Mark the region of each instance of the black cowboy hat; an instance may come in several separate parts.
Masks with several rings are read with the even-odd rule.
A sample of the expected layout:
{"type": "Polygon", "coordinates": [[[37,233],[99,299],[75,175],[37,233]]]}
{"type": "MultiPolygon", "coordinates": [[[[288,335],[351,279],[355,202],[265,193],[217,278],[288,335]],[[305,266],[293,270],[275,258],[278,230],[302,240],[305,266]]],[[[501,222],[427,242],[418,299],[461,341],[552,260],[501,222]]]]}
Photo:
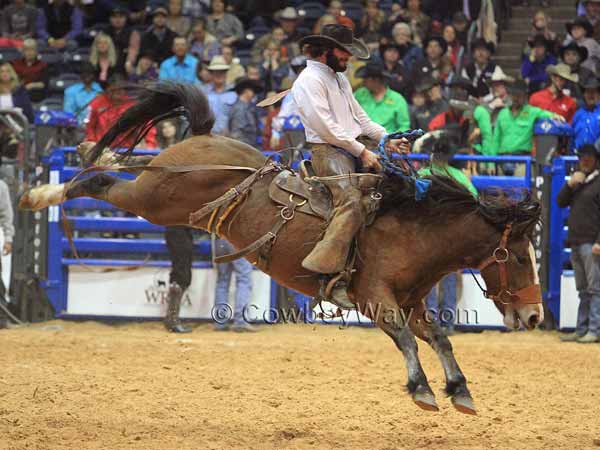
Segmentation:
{"type": "Polygon", "coordinates": [[[110,12],[110,16],[117,15],[123,15],[127,16],[129,13],[129,9],[121,5],[117,5],[113,7],[110,12]]]}
{"type": "Polygon", "coordinates": [[[567,45],[561,47],[559,51],[560,58],[564,61],[564,53],[569,50],[577,51],[579,55],[579,64],[588,58],[588,51],[585,47],[577,45],[573,40],[567,45]]]}
{"type": "Polygon", "coordinates": [[[327,24],[322,27],[321,34],[317,35],[311,35],[301,38],[298,45],[302,48],[306,44],[318,45],[335,46],[350,53],[354,56],[361,59],[368,59],[370,56],[370,51],[364,42],[355,38],[352,29],[338,24],[327,24]]]}
{"type": "Polygon", "coordinates": [[[369,62],[364,66],[360,68],[356,71],[355,76],[359,78],[374,78],[384,80],[390,78],[390,74],[387,72],[382,64],[377,62],[369,62]]]}
{"type": "Polygon", "coordinates": [[[471,45],[471,50],[473,51],[478,48],[482,48],[487,49],[490,53],[494,53],[495,51],[495,46],[492,42],[486,41],[486,40],[482,38],[477,38],[471,45]]]}
{"type": "Polygon", "coordinates": [[[256,93],[260,92],[264,89],[262,83],[257,80],[250,79],[244,76],[237,78],[233,89],[238,95],[246,89],[250,89],[256,93]]]}
{"type": "Polygon", "coordinates": [[[425,51],[431,41],[437,41],[442,48],[444,54],[447,52],[448,46],[447,42],[440,36],[431,36],[424,41],[422,47],[425,51]]]}
{"type": "MultiPolygon", "coordinates": [[[[452,98],[452,92],[461,89],[466,92],[468,96],[476,96],[476,90],[472,83],[469,79],[462,77],[458,77],[460,78],[455,79],[450,82],[448,86],[451,91],[450,97],[452,98]]],[[[455,98],[458,100],[463,100],[460,98],[455,98]]]]}
{"type": "Polygon", "coordinates": [[[575,150],[575,153],[579,156],[589,154],[591,154],[597,157],[597,158],[600,157],[600,150],[597,145],[591,144],[585,144],[579,148],[575,150]]]}
{"type": "Polygon", "coordinates": [[[568,33],[571,34],[572,28],[575,26],[579,26],[583,27],[586,31],[587,37],[591,37],[594,33],[594,28],[592,24],[588,20],[583,17],[578,17],[572,21],[565,24],[568,33]]]}
{"type": "Polygon", "coordinates": [[[583,90],[590,89],[599,89],[600,87],[600,82],[597,78],[592,76],[586,79],[582,79],[580,82],[580,85],[583,90]]]}
{"type": "Polygon", "coordinates": [[[428,76],[420,80],[415,87],[415,91],[418,93],[425,93],[429,91],[434,86],[440,84],[438,83],[440,82],[432,77],[428,76]]]}
{"type": "Polygon", "coordinates": [[[513,95],[516,94],[528,94],[529,92],[529,88],[527,84],[524,80],[520,79],[518,79],[512,83],[508,83],[508,90],[509,94],[513,95]]]}
{"type": "Polygon", "coordinates": [[[543,46],[549,51],[553,50],[552,49],[552,42],[547,39],[546,38],[543,34],[537,34],[532,38],[528,39],[528,44],[530,48],[533,48],[539,46],[543,46]]]}

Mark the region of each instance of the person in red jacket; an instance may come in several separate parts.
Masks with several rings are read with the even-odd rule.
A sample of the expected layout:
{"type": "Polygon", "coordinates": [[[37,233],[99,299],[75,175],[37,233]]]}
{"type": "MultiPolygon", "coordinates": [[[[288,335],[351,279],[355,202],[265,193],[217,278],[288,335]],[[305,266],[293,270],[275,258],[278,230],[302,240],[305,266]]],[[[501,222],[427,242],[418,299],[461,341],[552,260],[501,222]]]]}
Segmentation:
{"type": "Polygon", "coordinates": [[[567,82],[570,81],[576,84],[578,83],[578,78],[577,74],[572,74],[569,66],[565,64],[562,63],[548,66],[546,70],[550,76],[551,84],[548,88],[539,91],[531,95],[529,103],[533,106],[555,113],[562,117],[569,123],[571,123],[577,109],[576,101],[570,96],[565,94],[563,91],[567,82]]]}
{"type": "MultiPolygon", "coordinates": [[[[119,74],[114,74],[109,80],[109,84],[106,91],[95,98],[90,104],[90,114],[88,122],[86,126],[86,141],[98,142],[110,128],[119,118],[123,112],[127,110],[133,103],[122,96],[116,89],[118,85],[124,78],[119,74]]],[[[153,127],[146,136],[144,141],[138,145],[143,148],[156,148],[156,131],[153,127]]],[[[121,147],[129,147],[133,142],[133,138],[131,138],[119,143],[121,147]]]]}

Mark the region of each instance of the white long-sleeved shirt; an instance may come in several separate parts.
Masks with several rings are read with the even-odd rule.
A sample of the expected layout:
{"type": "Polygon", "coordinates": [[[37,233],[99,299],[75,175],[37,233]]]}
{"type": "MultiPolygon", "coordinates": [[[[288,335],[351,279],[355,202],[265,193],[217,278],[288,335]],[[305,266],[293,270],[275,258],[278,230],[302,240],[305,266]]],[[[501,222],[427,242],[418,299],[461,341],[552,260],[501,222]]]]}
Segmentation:
{"type": "Polygon", "coordinates": [[[12,243],[15,232],[13,221],[14,217],[11,198],[8,185],[2,180],[0,180],[0,227],[4,233],[4,238],[6,243],[12,243]]]}
{"type": "Polygon", "coordinates": [[[385,133],[385,128],[371,121],[354,97],[350,83],[343,74],[335,72],[326,65],[316,61],[308,60],[306,68],[301,73],[292,88],[292,94],[300,115],[301,120],[305,128],[307,143],[326,143],[343,149],[355,156],[359,156],[366,147],[355,139],[362,134],[379,141],[385,133]]]}

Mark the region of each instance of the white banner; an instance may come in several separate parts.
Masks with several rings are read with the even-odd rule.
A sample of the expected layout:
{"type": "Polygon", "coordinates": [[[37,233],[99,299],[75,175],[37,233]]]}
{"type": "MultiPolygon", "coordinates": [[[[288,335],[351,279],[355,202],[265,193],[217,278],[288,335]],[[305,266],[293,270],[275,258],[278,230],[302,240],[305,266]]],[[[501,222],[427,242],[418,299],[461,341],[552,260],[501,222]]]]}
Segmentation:
{"type": "MultiPolygon", "coordinates": [[[[69,266],[67,314],[73,315],[152,318],[164,317],[166,310],[170,268],[156,268],[148,267],[129,272],[92,273],[77,266],[69,266]]],[[[182,298],[181,318],[210,319],[214,303],[216,276],[216,269],[193,269],[192,274],[192,283],[182,298]]],[[[264,311],[270,309],[271,293],[271,279],[260,271],[253,271],[252,311],[264,311]]],[[[230,303],[232,306],[235,290],[235,276],[232,276],[230,288],[230,303]]]]}

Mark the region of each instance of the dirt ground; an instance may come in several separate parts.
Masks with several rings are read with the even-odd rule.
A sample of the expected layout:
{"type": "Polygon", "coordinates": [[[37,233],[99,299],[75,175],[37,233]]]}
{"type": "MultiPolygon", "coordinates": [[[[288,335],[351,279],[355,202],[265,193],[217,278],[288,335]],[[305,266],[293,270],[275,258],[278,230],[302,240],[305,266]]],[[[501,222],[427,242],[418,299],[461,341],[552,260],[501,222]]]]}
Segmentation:
{"type": "Polygon", "coordinates": [[[390,340],[377,329],[305,325],[263,326],[258,334],[217,333],[207,324],[198,325],[191,335],[166,334],[159,323],[131,323],[114,326],[92,323],[55,322],[0,332],[0,450],[97,449],[192,450],[215,449],[358,449],[362,450],[429,449],[575,449],[600,448],[600,345],[560,344],[557,333],[538,332],[463,334],[452,337],[457,357],[468,379],[479,413],[476,417],[459,414],[443,394],[443,373],[433,352],[421,343],[420,355],[441,409],[438,414],[419,410],[405,392],[406,373],[401,355],[390,340]]]}

